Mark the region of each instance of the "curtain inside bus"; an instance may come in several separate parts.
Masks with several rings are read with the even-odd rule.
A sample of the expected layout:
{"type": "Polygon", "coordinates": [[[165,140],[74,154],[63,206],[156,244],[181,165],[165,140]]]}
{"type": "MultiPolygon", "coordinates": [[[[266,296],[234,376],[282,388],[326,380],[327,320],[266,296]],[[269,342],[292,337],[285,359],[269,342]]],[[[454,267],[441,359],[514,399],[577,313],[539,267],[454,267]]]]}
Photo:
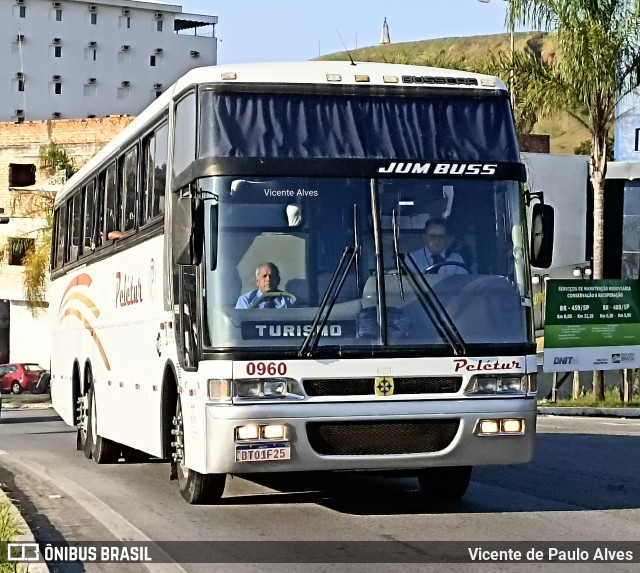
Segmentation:
{"type": "Polygon", "coordinates": [[[340,94],[260,93],[221,93],[206,90],[201,96],[201,112],[199,158],[226,157],[383,159],[400,158],[436,159],[450,161],[488,161],[519,162],[519,152],[508,99],[495,96],[480,98],[473,95],[452,97],[446,94],[417,97],[340,94]]]}

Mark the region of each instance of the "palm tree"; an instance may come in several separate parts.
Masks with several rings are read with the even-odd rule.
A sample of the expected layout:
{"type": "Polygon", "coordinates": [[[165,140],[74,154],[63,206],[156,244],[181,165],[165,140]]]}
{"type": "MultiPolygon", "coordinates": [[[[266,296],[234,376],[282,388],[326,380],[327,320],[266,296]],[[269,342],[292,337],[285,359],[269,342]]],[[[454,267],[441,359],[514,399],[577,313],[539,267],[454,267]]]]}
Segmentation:
{"type": "MultiPolygon", "coordinates": [[[[607,141],[615,119],[616,104],[635,87],[636,74],[640,60],[640,2],[633,0],[509,0],[507,21],[519,25],[533,26],[537,29],[554,30],[558,51],[556,64],[551,67],[536,66],[529,62],[530,67],[524,70],[535,88],[534,96],[544,111],[564,110],[572,115],[588,129],[591,135],[589,173],[594,192],[593,229],[593,279],[603,279],[603,243],[604,177],[607,161],[607,141]]],[[[604,400],[604,388],[602,371],[593,374],[593,392],[595,400],[604,400]]]]}

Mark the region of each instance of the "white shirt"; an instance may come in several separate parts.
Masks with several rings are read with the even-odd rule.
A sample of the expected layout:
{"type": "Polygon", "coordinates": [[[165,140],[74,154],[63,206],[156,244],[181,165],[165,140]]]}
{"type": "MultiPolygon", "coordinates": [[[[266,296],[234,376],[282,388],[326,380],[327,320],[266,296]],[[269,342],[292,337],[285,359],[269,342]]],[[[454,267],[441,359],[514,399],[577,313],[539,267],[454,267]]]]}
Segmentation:
{"type": "MultiPolygon", "coordinates": [[[[409,253],[421,273],[423,273],[434,264],[433,259],[433,255],[426,246],[413,252],[409,253]]],[[[433,273],[442,274],[468,274],[468,270],[456,265],[443,265],[433,273]]],[[[443,252],[439,255],[446,261],[456,262],[464,264],[464,261],[460,255],[454,252],[447,254],[443,252]]],[[[411,269],[413,265],[409,258],[407,262],[411,269]]]]}

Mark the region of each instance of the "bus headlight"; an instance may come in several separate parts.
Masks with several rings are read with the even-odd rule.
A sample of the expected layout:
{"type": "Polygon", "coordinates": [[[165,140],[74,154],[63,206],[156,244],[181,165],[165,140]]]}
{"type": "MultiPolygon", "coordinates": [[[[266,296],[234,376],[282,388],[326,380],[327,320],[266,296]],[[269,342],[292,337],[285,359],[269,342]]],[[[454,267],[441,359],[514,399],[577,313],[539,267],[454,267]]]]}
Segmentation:
{"type": "Polygon", "coordinates": [[[289,378],[267,378],[263,379],[257,378],[255,379],[236,379],[234,382],[234,397],[242,399],[285,399],[289,398],[300,399],[305,396],[297,380],[289,378]]]}
{"type": "Polygon", "coordinates": [[[526,394],[529,384],[527,375],[505,375],[501,376],[489,375],[477,375],[472,377],[465,392],[466,395],[492,395],[503,394],[507,395],[520,394],[526,394]]]}

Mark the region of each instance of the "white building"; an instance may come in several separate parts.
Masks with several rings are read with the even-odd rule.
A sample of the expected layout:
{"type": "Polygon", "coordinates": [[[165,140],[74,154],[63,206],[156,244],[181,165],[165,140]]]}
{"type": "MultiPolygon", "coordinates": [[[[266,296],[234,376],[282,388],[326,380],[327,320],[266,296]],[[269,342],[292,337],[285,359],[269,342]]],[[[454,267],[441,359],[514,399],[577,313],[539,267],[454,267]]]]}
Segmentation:
{"type": "Polygon", "coordinates": [[[56,118],[100,117],[110,115],[136,115],[189,68],[217,64],[217,47],[215,33],[217,17],[182,13],[182,6],[130,0],[1,0],[0,5],[0,103],[0,121],[15,122],[56,118]]]}

